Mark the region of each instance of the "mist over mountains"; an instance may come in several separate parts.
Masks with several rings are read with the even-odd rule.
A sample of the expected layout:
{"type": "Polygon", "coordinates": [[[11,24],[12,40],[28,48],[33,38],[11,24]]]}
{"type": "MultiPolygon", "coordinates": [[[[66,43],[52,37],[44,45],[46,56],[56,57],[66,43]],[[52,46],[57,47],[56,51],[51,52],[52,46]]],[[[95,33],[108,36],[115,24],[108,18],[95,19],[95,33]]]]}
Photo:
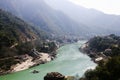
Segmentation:
{"type": "Polygon", "coordinates": [[[50,5],[53,8],[57,10],[59,10],[63,12],[63,13],[67,15],[75,21],[79,23],[82,23],[87,26],[93,30],[92,32],[94,33],[95,31],[95,33],[98,32],[101,34],[104,33],[102,34],[107,33],[118,33],[120,31],[119,28],[120,23],[119,19],[120,21],[120,16],[114,15],[112,15],[106,14],[100,11],[94,10],[96,9],[91,9],[85,8],[79,5],[74,4],[68,0],[45,0],[49,6],[50,5]]]}
{"type": "Polygon", "coordinates": [[[76,5],[72,3],[67,0],[25,0],[27,1],[22,0],[18,1],[19,0],[1,0],[0,4],[0,8],[4,9],[12,13],[28,22],[33,24],[36,26],[49,34],[56,36],[63,36],[68,35],[72,36],[89,37],[97,35],[111,34],[112,33],[116,34],[120,34],[119,29],[120,21],[120,17],[115,15],[108,15],[101,12],[93,9],[89,9],[76,5]]]}

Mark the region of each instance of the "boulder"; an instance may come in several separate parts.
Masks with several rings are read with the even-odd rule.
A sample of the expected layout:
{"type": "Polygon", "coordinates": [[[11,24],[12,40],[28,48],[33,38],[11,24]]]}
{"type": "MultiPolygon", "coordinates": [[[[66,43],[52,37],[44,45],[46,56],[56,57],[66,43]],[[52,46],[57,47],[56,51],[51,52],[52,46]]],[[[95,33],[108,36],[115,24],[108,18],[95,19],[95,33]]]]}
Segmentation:
{"type": "Polygon", "coordinates": [[[60,73],[56,72],[50,72],[52,73],[47,73],[45,77],[44,76],[44,80],[64,80],[65,78],[65,76],[60,73]]]}
{"type": "Polygon", "coordinates": [[[35,74],[40,72],[36,70],[33,70],[32,73],[35,74]]]}

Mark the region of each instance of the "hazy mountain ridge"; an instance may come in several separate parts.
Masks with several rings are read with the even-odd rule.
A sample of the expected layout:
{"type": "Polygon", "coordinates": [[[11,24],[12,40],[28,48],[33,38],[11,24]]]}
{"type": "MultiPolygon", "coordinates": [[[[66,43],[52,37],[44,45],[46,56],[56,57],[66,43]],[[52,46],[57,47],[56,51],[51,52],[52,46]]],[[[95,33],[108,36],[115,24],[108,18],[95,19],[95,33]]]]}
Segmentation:
{"type": "Polygon", "coordinates": [[[120,23],[120,16],[114,15],[112,15],[106,14],[100,11],[93,9],[91,9],[85,8],[79,5],[77,5],[73,3],[68,0],[45,0],[49,6],[50,5],[53,8],[57,10],[59,10],[67,15],[77,22],[80,23],[78,22],[82,23],[90,28],[91,28],[92,32],[91,30],[92,33],[101,34],[109,34],[111,33],[120,34],[119,31],[120,31],[119,27],[120,23]]]}
{"type": "Polygon", "coordinates": [[[9,52],[9,49],[11,54],[11,51],[16,54],[16,53],[18,54],[16,51],[16,49],[14,49],[15,46],[26,43],[26,42],[30,42],[38,39],[41,40],[45,38],[43,37],[46,37],[45,33],[42,31],[38,30],[29,24],[17,17],[8,12],[4,11],[5,10],[0,9],[0,50],[1,52],[0,56],[1,58],[3,54],[4,55],[9,54],[8,50],[9,52]],[[14,48],[13,49],[13,50],[10,49],[14,48]]]}
{"type": "Polygon", "coordinates": [[[25,3],[23,0],[19,1],[19,2],[15,0],[9,1],[6,0],[6,1],[2,0],[0,6],[0,7],[9,11],[13,13],[18,16],[19,16],[25,20],[34,24],[38,26],[43,30],[51,34],[66,35],[70,34],[73,35],[85,35],[86,32],[89,32],[88,27],[85,25],[81,23],[82,24],[79,24],[70,18],[66,15],[59,11],[53,9],[49,6],[42,0],[34,0],[36,1],[27,0],[25,3]],[[7,3],[5,2],[7,1],[7,3]]]}
{"type": "Polygon", "coordinates": [[[35,25],[39,28],[43,30],[49,34],[52,35],[52,34],[55,35],[59,36],[60,35],[74,35],[78,36],[87,37],[98,35],[112,34],[112,33],[120,35],[119,29],[120,21],[120,17],[115,15],[109,15],[99,11],[92,9],[88,9],[81,6],[76,5],[67,0],[44,0],[46,1],[41,0],[37,0],[31,1],[33,0],[27,0],[25,3],[23,0],[19,1],[15,0],[9,1],[11,0],[1,0],[0,7],[11,12],[16,15],[29,22],[35,25]]]}
{"type": "Polygon", "coordinates": [[[10,31],[10,34],[7,35],[11,36],[13,36],[14,37],[19,39],[16,39],[17,41],[26,42],[28,37],[28,39],[34,39],[36,36],[30,29],[29,25],[25,23],[25,22],[18,18],[14,16],[9,13],[2,10],[0,10],[0,15],[1,13],[0,17],[1,29],[1,34],[3,31],[3,35],[5,32],[7,34],[7,31],[9,33],[10,31]]]}

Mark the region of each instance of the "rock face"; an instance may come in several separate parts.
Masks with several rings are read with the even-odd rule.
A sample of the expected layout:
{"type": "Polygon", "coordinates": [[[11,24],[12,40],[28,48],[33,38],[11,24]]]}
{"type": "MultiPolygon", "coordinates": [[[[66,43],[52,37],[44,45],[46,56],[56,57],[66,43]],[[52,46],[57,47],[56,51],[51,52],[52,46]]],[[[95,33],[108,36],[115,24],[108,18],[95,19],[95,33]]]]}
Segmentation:
{"type": "Polygon", "coordinates": [[[50,72],[52,73],[47,73],[47,74],[44,78],[44,80],[64,80],[65,78],[65,76],[57,72],[50,72]]]}

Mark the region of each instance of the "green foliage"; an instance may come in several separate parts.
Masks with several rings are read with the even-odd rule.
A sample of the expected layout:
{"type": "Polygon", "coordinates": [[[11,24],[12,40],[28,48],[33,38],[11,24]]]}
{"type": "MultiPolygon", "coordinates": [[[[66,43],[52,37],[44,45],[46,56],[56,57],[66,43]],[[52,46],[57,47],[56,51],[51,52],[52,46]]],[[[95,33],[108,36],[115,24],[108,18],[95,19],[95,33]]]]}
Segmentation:
{"type": "Polygon", "coordinates": [[[29,53],[34,47],[32,43],[31,42],[28,42],[24,43],[19,43],[18,47],[17,45],[16,48],[18,51],[19,56],[20,55],[25,54],[29,54],[29,53]]]}
{"type": "Polygon", "coordinates": [[[96,37],[92,39],[91,38],[89,46],[92,48],[90,49],[92,49],[98,52],[98,51],[102,51],[107,48],[109,47],[109,43],[105,43],[107,42],[107,39],[104,39],[100,37],[96,37]]]}
{"type": "Polygon", "coordinates": [[[107,56],[110,56],[110,58],[106,61],[103,60],[98,63],[98,65],[95,70],[90,70],[85,73],[85,78],[81,78],[81,80],[119,80],[120,78],[119,73],[120,75],[120,37],[113,34],[110,34],[112,35],[101,37],[95,37],[91,39],[88,43],[89,43],[90,50],[95,51],[97,52],[95,53],[102,52],[107,56]],[[107,52],[111,54],[109,55],[105,53],[107,48],[108,50],[109,49],[108,51],[110,52],[107,52]]]}
{"type": "Polygon", "coordinates": [[[112,56],[115,56],[120,55],[120,46],[117,47],[113,46],[111,47],[112,51],[112,56]]]}
{"type": "Polygon", "coordinates": [[[0,31],[0,47],[3,46],[9,46],[7,47],[11,46],[15,41],[16,43],[16,38],[14,37],[13,36],[9,30],[11,29],[7,30],[9,31],[8,33],[7,31],[3,29],[1,30],[0,31]],[[4,30],[4,31],[3,32],[3,30],[4,30]]]}
{"type": "Polygon", "coordinates": [[[13,64],[15,64],[19,62],[20,61],[15,61],[15,58],[11,57],[12,58],[7,58],[3,60],[0,60],[0,67],[1,65],[0,69],[7,70],[9,70],[13,64]]]}
{"type": "MultiPolygon", "coordinates": [[[[34,26],[32,26],[19,18],[11,14],[10,13],[0,9],[0,71],[5,70],[5,71],[2,71],[5,72],[7,70],[8,70],[12,67],[11,66],[19,62],[19,59],[15,59],[16,55],[18,57],[20,55],[29,54],[29,53],[33,48],[38,47],[44,46],[44,44],[40,44],[45,42],[44,40],[49,37],[46,34],[46,33],[39,29],[35,29],[37,28],[34,26]],[[37,44],[36,40],[39,40],[38,44],[39,43],[40,43],[39,45],[35,45],[37,44]]],[[[54,45],[50,43],[47,43],[45,44],[49,46],[47,50],[45,47],[44,51],[49,52],[49,50],[51,50],[50,52],[54,49],[54,45]]],[[[40,48],[40,51],[44,50],[40,48]]]]}
{"type": "Polygon", "coordinates": [[[39,42],[39,40],[36,44],[35,42],[36,48],[39,52],[51,53],[56,50],[57,46],[56,46],[55,42],[39,42]]]}
{"type": "Polygon", "coordinates": [[[95,70],[90,70],[85,73],[85,79],[88,80],[119,80],[120,78],[119,73],[120,75],[120,56],[115,56],[117,57],[114,57],[108,60],[108,62],[103,66],[104,65],[100,66],[101,65],[97,66],[95,70]]]}
{"type": "Polygon", "coordinates": [[[33,48],[33,45],[31,41],[35,40],[36,39],[40,39],[38,40],[43,41],[41,40],[47,38],[47,36],[44,32],[40,30],[35,28],[35,26],[32,26],[28,24],[24,21],[17,17],[11,14],[10,13],[0,9],[0,57],[14,56],[15,55],[29,53],[30,49],[33,48]],[[19,45],[14,46],[14,45],[17,43],[19,45]],[[11,48],[11,46],[13,46],[15,47],[13,47],[11,48]]]}
{"type": "MultiPolygon", "coordinates": [[[[98,53],[99,52],[103,52],[107,49],[109,49],[113,50],[112,53],[112,55],[116,55],[120,54],[120,49],[118,48],[120,44],[120,37],[113,34],[110,34],[112,35],[102,37],[98,36],[91,39],[90,39],[88,43],[89,43],[89,47],[91,51],[98,53]],[[118,52],[117,53],[117,51],[118,51],[118,52]]],[[[105,55],[107,55],[106,53],[105,55]]],[[[111,55],[110,54],[110,56],[111,56],[111,55]]]]}

